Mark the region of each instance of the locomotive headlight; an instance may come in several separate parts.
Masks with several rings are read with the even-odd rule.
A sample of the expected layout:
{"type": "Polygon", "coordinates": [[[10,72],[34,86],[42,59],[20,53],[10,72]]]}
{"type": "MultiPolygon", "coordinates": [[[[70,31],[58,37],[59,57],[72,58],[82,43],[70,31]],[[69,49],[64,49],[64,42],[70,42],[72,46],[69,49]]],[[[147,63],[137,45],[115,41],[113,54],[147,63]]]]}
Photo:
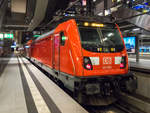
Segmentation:
{"type": "Polygon", "coordinates": [[[126,68],[126,56],[122,56],[121,62],[120,65],[120,69],[122,69],[126,68]]]}
{"type": "Polygon", "coordinates": [[[87,69],[91,70],[92,69],[92,65],[91,64],[87,64],[86,67],[87,69]]]}
{"type": "Polygon", "coordinates": [[[93,68],[91,61],[89,57],[84,57],[83,62],[83,67],[88,70],[92,70],[93,68]]]}
{"type": "Polygon", "coordinates": [[[121,56],[123,57],[119,56],[117,57],[115,57],[115,64],[120,64],[120,69],[122,69],[126,68],[126,56],[121,56]]]}
{"type": "Polygon", "coordinates": [[[86,63],[88,63],[90,59],[88,57],[84,57],[84,63],[88,64],[86,63]]]}
{"type": "Polygon", "coordinates": [[[120,68],[124,68],[124,64],[122,62],[120,65],[120,68]]]}

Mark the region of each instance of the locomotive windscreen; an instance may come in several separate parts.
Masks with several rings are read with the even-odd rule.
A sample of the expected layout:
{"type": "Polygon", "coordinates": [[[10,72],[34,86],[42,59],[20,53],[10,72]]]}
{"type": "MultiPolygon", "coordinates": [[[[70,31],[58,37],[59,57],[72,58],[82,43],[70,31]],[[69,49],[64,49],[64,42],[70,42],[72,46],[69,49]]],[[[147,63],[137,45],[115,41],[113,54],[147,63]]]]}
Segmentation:
{"type": "Polygon", "coordinates": [[[83,48],[89,51],[96,52],[106,52],[104,53],[111,52],[121,52],[124,48],[124,46],[119,32],[118,29],[114,28],[108,28],[92,27],[79,27],[79,30],[81,39],[81,43],[83,48]]]}

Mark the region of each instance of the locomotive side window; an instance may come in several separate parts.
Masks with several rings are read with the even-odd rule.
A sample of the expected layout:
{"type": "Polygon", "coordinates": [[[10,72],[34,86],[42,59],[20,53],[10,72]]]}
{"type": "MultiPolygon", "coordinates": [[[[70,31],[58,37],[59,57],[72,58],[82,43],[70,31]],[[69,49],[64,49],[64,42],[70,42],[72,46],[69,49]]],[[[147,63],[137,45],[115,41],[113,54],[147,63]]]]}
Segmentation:
{"type": "Polygon", "coordinates": [[[60,42],[61,46],[64,46],[66,41],[66,35],[65,37],[64,32],[61,32],[60,35],[60,39],[61,37],[60,42]]]}

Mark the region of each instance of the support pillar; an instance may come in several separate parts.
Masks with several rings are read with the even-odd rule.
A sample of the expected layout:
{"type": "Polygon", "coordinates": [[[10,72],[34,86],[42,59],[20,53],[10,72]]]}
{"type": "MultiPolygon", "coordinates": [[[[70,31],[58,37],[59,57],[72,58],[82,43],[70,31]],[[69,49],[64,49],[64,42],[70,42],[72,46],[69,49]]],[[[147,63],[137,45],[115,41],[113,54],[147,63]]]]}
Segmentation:
{"type": "Polygon", "coordinates": [[[22,36],[22,32],[20,31],[15,31],[15,39],[14,39],[17,44],[17,46],[19,46],[20,48],[21,44],[22,36]]]}
{"type": "Polygon", "coordinates": [[[135,49],[136,57],[136,61],[138,64],[139,60],[139,35],[137,35],[136,38],[136,43],[135,41],[136,45],[135,49]]]}
{"type": "Polygon", "coordinates": [[[107,10],[108,6],[108,1],[106,0],[104,0],[104,9],[103,14],[105,17],[105,10],[107,10]]]}
{"type": "Polygon", "coordinates": [[[87,10],[88,16],[94,16],[94,11],[95,5],[93,1],[94,0],[87,0],[87,10]]]}

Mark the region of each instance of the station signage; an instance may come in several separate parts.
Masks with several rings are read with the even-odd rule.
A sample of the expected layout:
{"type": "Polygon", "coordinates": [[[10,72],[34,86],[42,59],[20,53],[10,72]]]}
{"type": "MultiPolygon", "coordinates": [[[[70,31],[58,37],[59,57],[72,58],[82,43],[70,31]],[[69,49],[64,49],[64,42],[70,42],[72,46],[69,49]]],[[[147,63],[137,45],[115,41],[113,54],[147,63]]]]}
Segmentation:
{"type": "Polygon", "coordinates": [[[8,39],[13,39],[14,37],[15,36],[11,33],[0,33],[0,39],[5,39],[3,38],[8,39]]]}
{"type": "Polygon", "coordinates": [[[124,40],[126,48],[128,53],[135,53],[135,47],[136,43],[135,45],[136,37],[124,37],[124,40]]]}
{"type": "Polygon", "coordinates": [[[42,35],[35,35],[32,37],[40,37],[42,35]]]}
{"type": "Polygon", "coordinates": [[[3,39],[3,34],[1,32],[0,37],[0,39],[3,39]]]}
{"type": "Polygon", "coordinates": [[[86,0],[82,0],[82,6],[86,6],[87,5],[87,1],[86,0]]]}
{"type": "Polygon", "coordinates": [[[148,2],[143,3],[145,4],[139,4],[135,6],[131,7],[135,10],[138,10],[143,9],[144,14],[145,12],[149,12],[150,11],[150,7],[148,2]]]}
{"type": "Polygon", "coordinates": [[[12,39],[14,37],[13,34],[4,34],[4,38],[12,39]]]}

